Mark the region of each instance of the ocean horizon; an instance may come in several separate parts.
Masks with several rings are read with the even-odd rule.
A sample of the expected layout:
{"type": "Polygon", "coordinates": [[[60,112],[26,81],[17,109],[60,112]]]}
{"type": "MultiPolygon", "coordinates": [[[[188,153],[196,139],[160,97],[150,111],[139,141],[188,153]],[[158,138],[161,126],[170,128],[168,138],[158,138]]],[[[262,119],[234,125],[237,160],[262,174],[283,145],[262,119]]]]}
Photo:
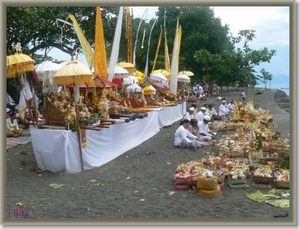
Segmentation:
{"type": "MultiPolygon", "coordinates": [[[[284,91],[289,97],[289,83],[290,79],[289,75],[285,75],[281,74],[279,75],[273,75],[272,78],[271,82],[268,82],[266,85],[266,87],[268,89],[276,89],[284,91]]],[[[255,87],[264,88],[265,86],[265,85],[261,84],[259,84],[255,87]]]]}

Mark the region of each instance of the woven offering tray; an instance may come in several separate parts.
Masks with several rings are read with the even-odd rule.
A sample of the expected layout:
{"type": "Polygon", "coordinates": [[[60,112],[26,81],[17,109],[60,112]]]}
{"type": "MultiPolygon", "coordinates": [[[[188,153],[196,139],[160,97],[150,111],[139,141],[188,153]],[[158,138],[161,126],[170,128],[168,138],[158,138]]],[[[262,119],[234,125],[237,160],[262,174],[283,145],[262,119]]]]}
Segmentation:
{"type": "Polygon", "coordinates": [[[228,175],[228,183],[231,188],[241,188],[246,187],[247,183],[247,180],[245,179],[232,179],[230,175],[228,175]]]}
{"type": "Polygon", "coordinates": [[[253,182],[257,183],[258,184],[272,184],[274,182],[274,178],[273,176],[271,177],[255,176],[253,176],[253,182]]]}
{"type": "Polygon", "coordinates": [[[289,189],[289,186],[290,182],[286,181],[276,181],[276,187],[279,188],[284,188],[289,189]]]}

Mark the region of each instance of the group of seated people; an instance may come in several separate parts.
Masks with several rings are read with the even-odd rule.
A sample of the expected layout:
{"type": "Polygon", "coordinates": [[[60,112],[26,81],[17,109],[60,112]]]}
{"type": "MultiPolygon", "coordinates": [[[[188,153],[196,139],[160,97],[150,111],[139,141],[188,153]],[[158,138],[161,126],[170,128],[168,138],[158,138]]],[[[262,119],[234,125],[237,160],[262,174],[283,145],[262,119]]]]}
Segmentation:
{"type": "Polygon", "coordinates": [[[224,97],[221,104],[219,107],[218,112],[216,110],[213,106],[213,104],[205,104],[201,107],[197,113],[197,105],[193,103],[188,109],[187,113],[184,115],[183,119],[180,124],[180,127],[176,130],[175,135],[174,145],[177,147],[191,147],[198,148],[202,146],[210,146],[215,144],[216,133],[210,131],[208,123],[215,120],[221,120],[225,117],[230,115],[235,108],[234,100],[230,100],[228,106],[224,97]]]}
{"type": "Polygon", "coordinates": [[[180,127],[176,130],[175,135],[174,143],[175,147],[184,147],[184,148],[188,147],[199,148],[202,146],[211,146],[215,144],[216,133],[210,131],[209,126],[208,127],[209,122],[213,120],[212,116],[208,113],[208,103],[207,108],[203,106],[198,113],[197,110],[196,104],[192,104],[189,108],[187,113],[184,115],[184,119],[180,122],[180,127]]]}

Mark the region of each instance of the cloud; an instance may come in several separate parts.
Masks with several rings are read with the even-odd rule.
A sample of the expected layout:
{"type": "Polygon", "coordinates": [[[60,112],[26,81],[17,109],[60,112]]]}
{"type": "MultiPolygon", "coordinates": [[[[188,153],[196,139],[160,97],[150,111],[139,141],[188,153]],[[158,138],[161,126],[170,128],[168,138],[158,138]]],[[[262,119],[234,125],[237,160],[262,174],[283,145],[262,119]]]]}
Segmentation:
{"type": "Polygon", "coordinates": [[[250,48],[255,50],[265,48],[277,50],[276,55],[272,57],[271,62],[262,64],[255,69],[265,68],[268,71],[273,74],[284,74],[289,75],[290,64],[289,63],[289,55],[290,39],[289,34],[290,30],[289,11],[289,7],[270,6],[248,7],[245,6],[241,7],[230,6],[226,7],[212,7],[216,17],[220,18],[223,25],[228,24],[231,32],[233,36],[237,36],[238,32],[245,29],[254,30],[256,38],[249,43],[250,48]]]}

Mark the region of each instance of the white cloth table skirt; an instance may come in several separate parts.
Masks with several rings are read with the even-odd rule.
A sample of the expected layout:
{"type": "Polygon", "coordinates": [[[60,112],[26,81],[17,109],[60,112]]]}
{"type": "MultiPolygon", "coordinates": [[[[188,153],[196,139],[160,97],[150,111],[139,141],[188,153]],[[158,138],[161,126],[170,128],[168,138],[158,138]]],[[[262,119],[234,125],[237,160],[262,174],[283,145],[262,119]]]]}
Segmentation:
{"type": "MultiPolygon", "coordinates": [[[[85,130],[87,147],[82,149],[84,170],[95,168],[100,166],[108,162],[152,137],[164,126],[169,125],[182,118],[182,113],[186,109],[186,102],[173,107],[167,107],[161,110],[149,112],[148,117],[141,119],[137,119],[128,123],[122,123],[111,125],[107,128],[104,128],[99,131],[89,130],[85,130]]],[[[47,170],[55,173],[64,170],[69,174],[76,173],[81,171],[81,163],[77,132],[64,130],[44,129],[38,129],[32,126],[30,130],[35,157],[39,168],[43,170],[47,170]]]]}

